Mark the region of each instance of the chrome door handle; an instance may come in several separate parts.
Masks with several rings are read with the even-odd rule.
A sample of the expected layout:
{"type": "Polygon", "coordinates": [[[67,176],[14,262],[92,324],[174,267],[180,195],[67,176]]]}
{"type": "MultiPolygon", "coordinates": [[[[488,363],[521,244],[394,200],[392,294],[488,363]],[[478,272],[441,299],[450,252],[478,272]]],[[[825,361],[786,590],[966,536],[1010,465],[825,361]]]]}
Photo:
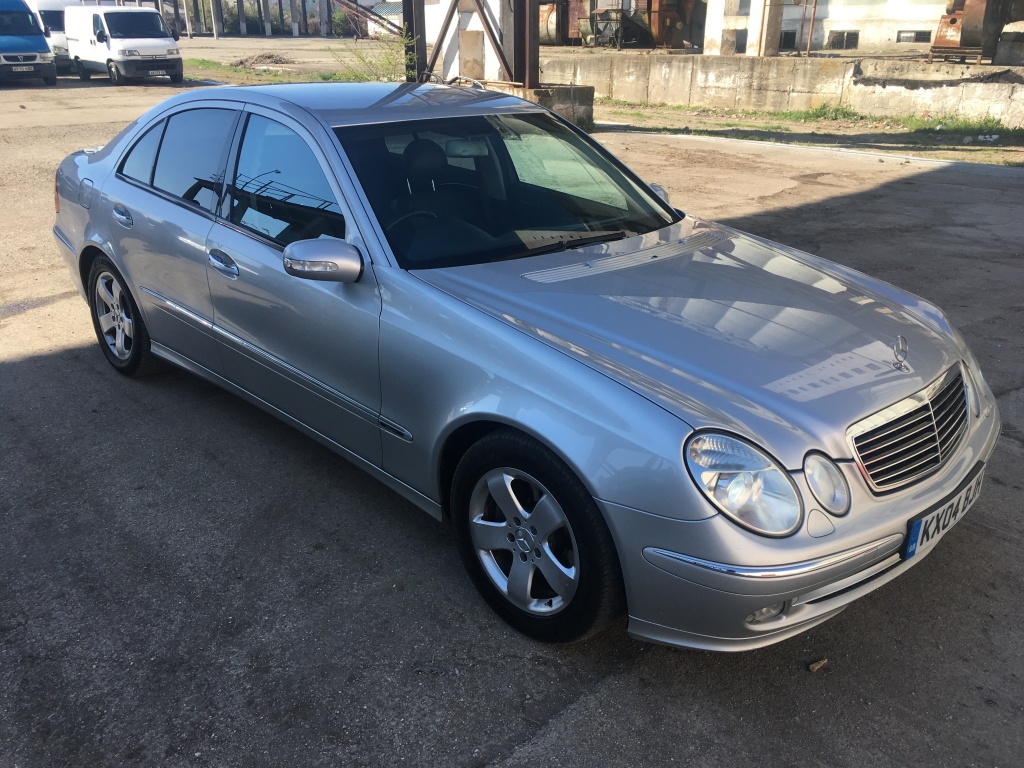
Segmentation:
{"type": "Polygon", "coordinates": [[[233,278],[237,278],[239,274],[239,269],[233,260],[225,253],[217,249],[211,249],[208,254],[208,259],[209,263],[214,269],[228,277],[233,278]]]}
{"type": "Polygon", "coordinates": [[[113,217],[118,224],[127,228],[133,226],[133,219],[126,209],[119,205],[115,205],[112,211],[113,217]]]}

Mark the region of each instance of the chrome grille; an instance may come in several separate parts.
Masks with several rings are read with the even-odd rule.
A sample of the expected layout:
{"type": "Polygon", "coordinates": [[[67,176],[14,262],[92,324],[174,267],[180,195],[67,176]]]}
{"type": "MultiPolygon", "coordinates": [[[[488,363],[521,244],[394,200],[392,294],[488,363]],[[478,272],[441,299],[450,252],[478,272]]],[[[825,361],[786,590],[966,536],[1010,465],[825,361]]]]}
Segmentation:
{"type": "Polygon", "coordinates": [[[964,380],[958,366],[951,369],[925,389],[856,424],[848,430],[861,470],[872,488],[877,491],[890,491],[906,485],[938,469],[951,455],[968,429],[967,402],[964,380]]]}

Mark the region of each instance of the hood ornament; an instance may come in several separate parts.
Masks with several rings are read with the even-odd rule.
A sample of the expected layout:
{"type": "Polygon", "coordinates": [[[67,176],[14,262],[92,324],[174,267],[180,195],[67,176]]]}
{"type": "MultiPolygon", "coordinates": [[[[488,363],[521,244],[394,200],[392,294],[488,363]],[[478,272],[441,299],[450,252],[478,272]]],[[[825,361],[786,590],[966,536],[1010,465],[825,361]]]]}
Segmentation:
{"type": "Polygon", "coordinates": [[[893,365],[894,369],[898,371],[905,372],[910,369],[905,362],[909,353],[909,345],[907,339],[902,335],[898,335],[892,346],[893,353],[895,358],[893,365]]]}

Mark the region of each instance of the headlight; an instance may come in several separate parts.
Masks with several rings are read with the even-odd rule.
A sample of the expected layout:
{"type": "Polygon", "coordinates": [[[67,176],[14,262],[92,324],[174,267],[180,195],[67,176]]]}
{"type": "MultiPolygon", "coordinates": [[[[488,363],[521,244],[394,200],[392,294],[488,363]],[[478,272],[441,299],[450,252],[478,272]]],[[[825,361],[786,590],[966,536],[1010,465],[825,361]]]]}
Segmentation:
{"type": "Polygon", "coordinates": [[[53,46],[53,50],[54,54],[59,55],[68,55],[68,49],[60,46],[53,46]]]}
{"type": "Polygon", "coordinates": [[[50,63],[53,57],[51,53],[41,53],[37,56],[39,63],[50,63]]]}
{"type": "Polygon", "coordinates": [[[811,453],[804,460],[804,473],[809,487],[816,500],[830,513],[837,516],[845,515],[850,509],[850,489],[844,477],[836,465],[828,458],[820,454],[811,453]]]}
{"type": "Polygon", "coordinates": [[[981,393],[980,384],[984,380],[977,361],[960,331],[956,328],[951,326],[955,340],[959,347],[964,364],[963,368],[966,374],[966,381],[968,401],[972,412],[975,417],[979,416],[981,411],[981,393]]]}
{"type": "Polygon", "coordinates": [[[139,50],[127,49],[117,50],[117,55],[123,57],[136,57],[140,56],[139,50]]]}
{"type": "Polygon", "coordinates": [[[178,48],[167,49],[167,55],[178,55],[181,53],[180,52],[178,48]]]}
{"type": "Polygon", "coordinates": [[[696,484],[713,505],[738,524],[756,533],[769,536],[786,536],[796,531],[802,521],[802,506],[795,487],[787,472],[760,450],[736,438],[718,433],[701,433],[690,439],[684,449],[687,466],[696,484]]]}

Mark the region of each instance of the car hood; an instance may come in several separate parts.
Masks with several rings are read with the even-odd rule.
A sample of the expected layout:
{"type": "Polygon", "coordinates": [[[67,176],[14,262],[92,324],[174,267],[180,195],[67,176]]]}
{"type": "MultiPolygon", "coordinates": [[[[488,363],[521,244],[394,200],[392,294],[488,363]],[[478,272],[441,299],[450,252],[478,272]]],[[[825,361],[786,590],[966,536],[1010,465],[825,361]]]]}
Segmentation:
{"type": "Polygon", "coordinates": [[[955,340],[920,313],[907,310],[920,299],[814,256],[690,217],[682,222],[654,233],[616,242],[522,260],[416,272],[417,276],[443,291],[559,349],[657,403],[694,427],[724,427],[763,443],[791,468],[799,466],[808,447],[816,447],[839,459],[852,457],[845,433],[847,426],[923,388],[960,358],[955,340]],[[909,348],[901,371],[895,364],[894,342],[902,335],[909,348]]]}
{"type": "Polygon", "coordinates": [[[49,53],[49,47],[44,36],[40,34],[33,35],[0,35],[0,53],[49,53]]]}

